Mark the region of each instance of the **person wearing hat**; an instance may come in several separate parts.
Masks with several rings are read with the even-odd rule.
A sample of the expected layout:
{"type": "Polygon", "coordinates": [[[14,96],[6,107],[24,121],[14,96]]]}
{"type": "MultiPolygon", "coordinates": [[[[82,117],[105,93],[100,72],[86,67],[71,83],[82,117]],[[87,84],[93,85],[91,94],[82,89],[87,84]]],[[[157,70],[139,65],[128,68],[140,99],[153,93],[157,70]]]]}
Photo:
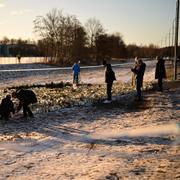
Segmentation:
{"type": "Polygon", "coordinates": [[[138,101],[141,101],[142,98],[141,93],[141,89],[143,85],[143,79],[146,67],[146,64],[140,59],[138,59],[136,66],[130,70],[136,75],[136,88],[138,101]]]}
{"type": "Polygon", "coordinates": [[[17,98],[19,100],[19,104],[17,108],[17,111],[18,113],[23,106],[23,113],[24,117],[27,117],[28,114],[30,117],[33,117],[33,114],[29,106],[31,104],[37,103],[37,98],[35,94],[32,90],[26,89],[21,89],[17,91],[14,91],[12,94],[13,99],[14,98],[17,98]]]}
{"type": "Polygon", "coordinates": [[[0,106],[0,111],[1,119],[3,119],[8,120],[12,111],[13,115],[15,112],[14,105],[11,99],[11,97],[12,96],[8,95],[3,99],[2,100],[0,106]]]}

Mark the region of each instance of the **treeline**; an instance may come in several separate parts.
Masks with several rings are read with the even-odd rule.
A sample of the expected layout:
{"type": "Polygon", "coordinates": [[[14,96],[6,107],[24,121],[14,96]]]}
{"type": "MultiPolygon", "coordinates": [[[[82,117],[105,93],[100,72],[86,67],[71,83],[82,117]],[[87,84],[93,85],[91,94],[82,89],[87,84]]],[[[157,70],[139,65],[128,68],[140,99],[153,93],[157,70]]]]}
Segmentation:
{"type": "Polygon", "coordinates": [[[99,64],[105,59],[109,59],[114,58],[118,59],[127,58],[131,58],[136,56],[143,57],[154,57],[158,55],[162,55],[171,56],[171,47],[162,49],[152,44],[148,46],[138,46],[134,44],[126,45],[121,34],[120,33],[108,34],[104,28],[100,21],[95,18],[88,19],[84,26],[79,21],[76,16],[72,15],[65,15],[61,10],[54,9],[48,13],[44,16],[38,16],[34,21],[34,30],[38,35],[40,39],[36,42],[31,42],[24,40],[16,40],[12,39],[10,40],[6,38],[2,40],[2,43],[14,44],[15,45],[10,47],[10,54],[14,56],[21,53],[21,56],[44,56],[49,63],[54,63],[62,65],[66,65],[71,64],[75,61],[79,60],[84,63],[89,64],[94,63],[99,64]]]}
{"type": "Polygon", "coordinates": [[[68,15],[64,15],[60,10],[54,9],[44,16],[38,16],[34,21],[34,28],[36,33],[40,36],[41,40],[38,41],[38,45],[43,51],[50,62],[57,63],[62,65],[66,64],[70,64],[77,60],[86,61],[86,63],[95,63],[99,64],[105,59],[118,58],[116,59],[125,58],[138,56],[145,57],[149,57],[156,56],[159,49],[153,45],[146,47],[139,47],[135,45],[126,45],[120,33],[110,34],[106,33],[100,21],[94,18],[88,19],[84,26],[79,21],[76,16],[68,15]]]}
{"type": "Polygon", "coordinates": [[[44,55],[40,48],[38,46],[36,42],[34,41],[18,39],[9,39],[6,37],[5,37],[1,40],[0,41],[0,56],[9,56],[16,57],[18,55],[25,57],[39,57],[44,55]]]}

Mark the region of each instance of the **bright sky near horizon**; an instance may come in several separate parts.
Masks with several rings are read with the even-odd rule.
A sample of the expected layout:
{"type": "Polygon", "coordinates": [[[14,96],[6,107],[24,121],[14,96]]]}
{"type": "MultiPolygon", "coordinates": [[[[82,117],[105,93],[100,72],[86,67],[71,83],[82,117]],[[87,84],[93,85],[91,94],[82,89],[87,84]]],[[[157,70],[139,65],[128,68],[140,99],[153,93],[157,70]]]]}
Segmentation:
{"type": "Polygon", "coordinates": [[[0,40],[5,36],[9,38],[36,39],[38,38],[33,32],[33,21],[36,17],[40,15],[44,16],[50,11],[54,8],[61,10],[66,14],[75,15],[78,19],[83,25],[90,18],[94,17],[100,21],[108,33],[120,32],[121,33],[126,44],[135,43],[138,45],[147,45],[151,43],[160,45],[160,41],[164,39],[169,32],[175,17],[176,0],[0,0],[0,40]]]}

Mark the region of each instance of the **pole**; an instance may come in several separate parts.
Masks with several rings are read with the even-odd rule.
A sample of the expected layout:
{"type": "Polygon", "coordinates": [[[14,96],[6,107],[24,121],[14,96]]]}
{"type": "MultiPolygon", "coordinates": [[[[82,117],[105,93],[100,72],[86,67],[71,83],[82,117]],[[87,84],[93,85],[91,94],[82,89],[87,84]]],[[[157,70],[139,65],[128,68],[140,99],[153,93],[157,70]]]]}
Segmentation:
{"type": "Polygon", "coordinates": [[[165,37],[165,49],[167,46],[167,34],[165,37]]]}
{"type": "MultiPolygon", "coordinates": [[[[171,56],[173,60],[174,49],[173,47],[174,45],[174,26],[175,20],[173,20],[172,29],[172,56],[171,56]]],[[[173,61],[172,59],[172,63],[173,65],[173,61]]]]}
{"type": "Polygon", "coordinates": [[[169,31],[169,48],[170,50],[171,42],[171,31],[169,31]]]}
{"type": "Polygon", "coordinates": [[[179,23],[179,0],[177,0],[176,3],[176,13],[175,28],[175,42],[174,47],[175,45],[174,50],[174,80],[178,79],[177,78],[177,62],[178,48],[178,37],[179,23]]]}

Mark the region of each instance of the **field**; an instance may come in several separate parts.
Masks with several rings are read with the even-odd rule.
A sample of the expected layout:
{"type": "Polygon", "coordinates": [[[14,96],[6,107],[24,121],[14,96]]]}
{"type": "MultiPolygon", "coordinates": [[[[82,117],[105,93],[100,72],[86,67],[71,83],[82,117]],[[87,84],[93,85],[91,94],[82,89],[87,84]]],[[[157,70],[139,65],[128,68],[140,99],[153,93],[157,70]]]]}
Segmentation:
{"type": "MultiPolygon", "coordinates": [[[[178,125],[180,117],[180,81],[174,82],[167,80],[164,85],[164,91],[160,92],[156,91],[156,83],[154,80],[154,67],[155,63],[147,62],[147,69],[144,80],[143,101],[138,103],[135,99],[135,89],[131,85],[131,80],[130,65],[126,65],[122,68],[114,68],[117,79],[113,86],[113,103],[104,105],[103,101],[106,97],[106,88],[104,82],[104,74],[103,69],[82,70],[81,75],[81,84],[77,89],[73,89],[71,83],[72,76],[71,71],[63,72],[56,71],[50,72],[43,72],[13,73],[8,72],[1,74],[0,93],[1,98],[14,90],[20,86],[23,87],[28,86],[34,90],[38,97],[38,104],[32,107],[36,117],[25,119],[21,118],[22,112],[14,116],[9,122],[0,121],[0,179],[98,179],[110,179],[114,180],[119,179],[180,179],[180,168],[179,129],[178,125]]],[[[28,68],[37,68],[45,65],[32,65],[28,68]]],[[[12,65],[9,69],[13,69],[12,65]]]]}

